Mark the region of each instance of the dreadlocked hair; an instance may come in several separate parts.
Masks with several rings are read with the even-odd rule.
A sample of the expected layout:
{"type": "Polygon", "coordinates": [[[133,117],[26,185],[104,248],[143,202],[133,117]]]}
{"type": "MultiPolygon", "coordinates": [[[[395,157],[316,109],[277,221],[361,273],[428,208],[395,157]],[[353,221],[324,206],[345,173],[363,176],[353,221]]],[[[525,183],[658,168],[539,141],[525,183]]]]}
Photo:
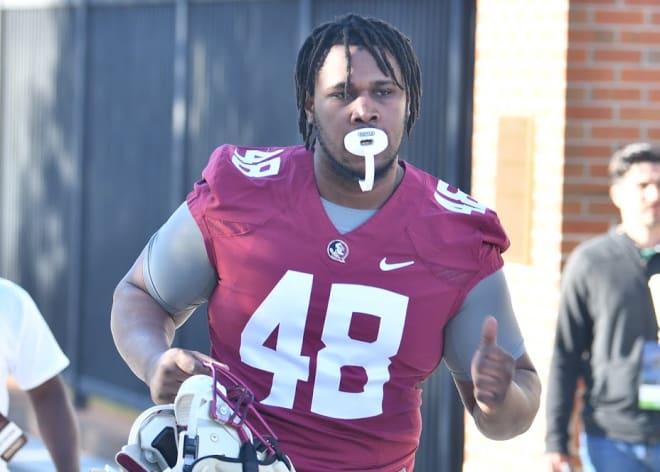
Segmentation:
{"type": "Polygon", "coordinates": [[[358,46],[366,49],[374,58],[381,72],[394,80],[397,86],[404,90],[408,101],[409,113],[406,123],[406,132],[409,134],[419,114],[421,90],[421,73],[417,57],[413,50],[410,39],[393,26],[381,20],[352,14],[348,14],[316,27],[304,42],[298,54],[295,72],[296,95],[299,114],[299,129],[307,149],[313,147],[315,139],[313,124],[308,122],[305,110],[305,99],[313,96],[317,75],[330,49],[336,45],[344,45],[347,62],[347,73],[346,88],[350,81],[351,60],[349,46],[358,46]],[[392,56],[399,66],[402,76],[402,84],[396,76],[388,55],[392,56]]]}

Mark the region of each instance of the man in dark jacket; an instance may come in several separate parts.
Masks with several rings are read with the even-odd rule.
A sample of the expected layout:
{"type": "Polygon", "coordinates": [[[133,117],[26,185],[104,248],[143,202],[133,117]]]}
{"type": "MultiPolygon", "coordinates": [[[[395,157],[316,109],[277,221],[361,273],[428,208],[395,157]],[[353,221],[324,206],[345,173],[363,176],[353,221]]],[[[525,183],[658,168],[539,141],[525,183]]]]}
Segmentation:
{"type": "Polygon", "coordinates": [[[578,377],[584,380],[583,408],[581,412],[580,457],[584,472],[634,471],[660,471],[660,385],[653,385],[652,379],[654,372],[651,359],[658,351],[658,323],[651,290],[655,281],[660,280],[660,231],[660,149],[645,143],[636,143],[625,146],[613,154],[610,164],[611,185],[610,196],[620,213],[621,224],[608,232],[579,245],[569,258],[563,272],[558,323],[548,385],[546,448],[554,471],[570,470],[570,423],[578,377]]]}

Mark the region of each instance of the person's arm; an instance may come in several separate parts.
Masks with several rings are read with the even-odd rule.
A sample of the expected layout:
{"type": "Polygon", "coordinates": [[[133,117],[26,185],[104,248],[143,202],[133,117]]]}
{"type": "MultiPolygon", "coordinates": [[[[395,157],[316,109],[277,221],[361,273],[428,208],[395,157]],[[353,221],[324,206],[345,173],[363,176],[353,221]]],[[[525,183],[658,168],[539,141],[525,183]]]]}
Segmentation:
{"type": "Polygon", "coordinates": [[[152,399],[157,403],[168,403],[173,401],[180,385],[188,376],[208,372],[201,362],[212,360],[207,356],[197,352],[171,347],[176,331],[210,292],[215,280],[215,273],[209,263],[201,234],[184,202],[159,230],[115,289],[111,314],[111,326],[114,342],[120,354],[132,371],[149,386],[152,399]]]}
{"type": "Polygon", "coordinates": [[[58,471],[63,472],[78,472],[80,468],[80,442],[78,425],[74,410],[69,398],[61,377],[57,375],[38,386],[27,391],[35,412],[40,435],[45,444],[58,471]]]}
{"type": "Polygon", "coordinates": [[[531,425],[537,413],[540,404],[541,386],[538,375],[529,357],[526,353],[516,360],[507,352],[497,345],[497,321],[492,316],[484,321],[482,329],[482,341],[474,356],[471,367],[472,381],[456,381],[465,408],[471,413],[478,428],[486,437],[496,440],[506,440],[525,432],[531,425]]]}
{"type": "Polygon", "coordinates": [[[562,465],[571,461],[571,452],[569,447],[571,418],[574,409],[577,381],[581,373],[584,352],[590,349],[593,328],[593,324],[587,301],[588,300],[586,284],[590,277],[591,268],[578,251],[569,258],[563,272],[559,304],[559,311],[547,385],[546,418],[546,450],[552,471],[560,471],[562,465]]]}
{"type": "Polygon", "coordinates": [[[445,329],[443,358],[453,376],[466,409],[471,413],[480,431],[490,439],[508,439],[523,432],[529,428],[538,410],[541,390],[539,378],[525,349],[524,342],[513,309],[505,276],[501,269],[481,280],[467,295],[459,311],[449,322],[445,329]]]}
{"type": "Polygon", "coordinates": [[[111,314],[111,327],[114,341],[119,353],[136,376],[145,382],[149,387],[152,399],[156,404],[169,403],[173,401],[180,385],[189,376],[208,373],[208,369],[203,366],[203,362],[212,360],[207,356],[197,352],[171,347],[177,326],[175,319],[158,304],[147,291],[144,283],[142,265],[143,255],[141,255],[115,289],[111,314]]]}

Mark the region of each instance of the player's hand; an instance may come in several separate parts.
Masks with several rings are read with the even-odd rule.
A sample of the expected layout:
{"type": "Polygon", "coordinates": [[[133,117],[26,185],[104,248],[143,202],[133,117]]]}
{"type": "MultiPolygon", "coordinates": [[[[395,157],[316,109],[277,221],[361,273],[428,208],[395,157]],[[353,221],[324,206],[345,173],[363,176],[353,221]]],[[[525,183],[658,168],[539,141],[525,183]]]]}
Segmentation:
{"type": "Polygon", "coordinates": [[[149,371],[150,373],[147,379],[147,383],[149,387],[152,400],[157,404],[173,403],[181,383],[191,376],[199,374],[210,375],[210,370],[203,364],[206,362],[217,362],[207,355],[194,351],[186,350],[178,348],[170,348],[161,354],[154,362],[149,371]]]}
{"type": "Polygon", "coordinates": [[[552,472],[571,472],[572,470],[571,459],[569,455],[558,453],[549,453],[548,456],[550,466],[549,471],[552,472]]]}
{"type": "Polygon", "coordinates": [[[485,416],[493,415],[503,403],[512,381],[515,370],[515,361],[510,354],[497,345],[497,320],[490,315],[484,321],[482,328],[482,336],[481,343],[472,360],[471,371],[474,388],[474,395],[477,405],[485,416]]]}

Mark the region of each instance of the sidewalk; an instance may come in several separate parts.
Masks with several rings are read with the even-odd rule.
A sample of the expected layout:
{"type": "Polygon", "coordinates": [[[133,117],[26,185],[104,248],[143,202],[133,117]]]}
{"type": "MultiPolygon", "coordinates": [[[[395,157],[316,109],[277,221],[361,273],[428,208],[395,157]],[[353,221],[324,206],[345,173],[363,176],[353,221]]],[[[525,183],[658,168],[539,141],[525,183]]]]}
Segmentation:
{"type": "MultiPolygon", "coordinates": [[[[29,435],[27,443],[12,459],[9,465],[9,472],[53,472],[53,466],[45,446],[41,440],[35,436],[29,435]]],[[[109,462],[97,457],[84,454],[81,458],[81,472],[87,472],[93,469],[98,469],[103,470],[106,464],[110,465],[114,468],[116,467],[113,462],[109,462]]]]}
{"type": "MultiPolygon", "coordinates": [[[[133,422],[139,412],[96,398],[91,398],[85,408],[76,410],[79,424],[82,454],[81,463],[81,472],[88,472],[93,468],[103,468],[106,464],[116,469],[114,456],[126,442],[133,422]]],[[[45,447],[39,438],[36,420],[27,394],[17,389],[9,383],[10,404],[9,417],[28,434],[29,441],[17,454],[12,460],[10,471],[15,472],[50,472],[54,470],[45,447]]]]}

